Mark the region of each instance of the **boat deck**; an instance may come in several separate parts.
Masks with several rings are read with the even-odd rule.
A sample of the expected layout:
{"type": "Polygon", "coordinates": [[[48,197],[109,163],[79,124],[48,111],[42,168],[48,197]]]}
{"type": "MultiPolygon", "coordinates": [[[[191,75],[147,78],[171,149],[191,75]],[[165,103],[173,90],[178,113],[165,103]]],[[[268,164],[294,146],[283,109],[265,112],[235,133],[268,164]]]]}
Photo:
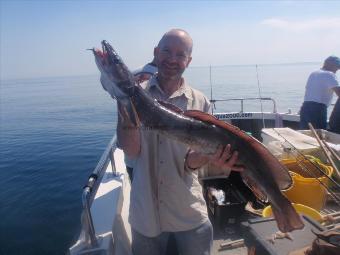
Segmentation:
{"type": "MultiPolygon", "coordinates": [[[[92,216],[94,231],[92,237],[99,240],[99,246],[89,245],[89,241],[91,237],[91,233],[88,226],[91,221],[85,218],[82,224],[82,231],[76,243],[69,250],[70,254],[82,254],[88,251],[104,251],[108,254],[120,254],[125,255],[132,254],[131,249],[131,227],[128,221],[129,204],[130,184],[128,179],[125,165],[123,152],[115,147],[115,139],[112,140],[104,153],[94,172],[94,176],[98,176],[98,179],[93,188],[93,177],[89,178],[89,185],[92,191],[91,197],[87,197],[84,204],[84,211],[89,213],[87,208],[91,208],[90,212],[92,216]]],[[[248,254],[248,247],[238,245],[226,249],[226,244],[242,239],[246,239],[246,244],[249,246],[247,235],[249,231],[244,231],[245,228],[241,227],[240,222],[246,222],[251,218],[256,218],[250,213],[247,212],[238,217],[238,225],[234,222],[221,224],[216,224],[213,218],[212,220],[214,227],[214,238],[212,254],[216,255],[231,254],[241,255],[248,254]]],[[[275,121],[273,115],[269,120],[267,115],[260,114],[264,119],[254,119],[254,116],[248,118],[234,119],[233,115],[219,116],[222,119],[237,126],[248,125],[241,128],[247,131],[252,131],[256,136],[255,137],[261,140],[260,134],[262,121],[266,121],[266,127],[271,126],[275,121]]],[[[338,205],[330,204],[323,210],[322,214],[331,214],[337,211],[337,221],[332,224],[333,226],[340,226],[340,209],[338,205]]],[[[277,244],[284,245],[283,248],[298,245],[298,240],[279,240],[277,244]]],[[[272,222],[271,226],[264,236],[266,238],[277,231],[276,223],[272,222]]],[[[282,117],[292,117],[288,114],[280,116],[288,123],[283,123],[283,126],[289,126],[290,122],[297,124],[296,120],[285,119],[282,117]]],[[[309,241],[306,245],[310,245],[315,237],[309,229],[308,233],[309,241]]],[[[299,235],[298,231],[292,232],[294,236],[299,235]]],[[[230,213],[228,207],[224,213],[230,213]]],[[[247,193],[243,190],[241,192],[243,195],[247,193]]],[[[251,200],[246,197],[246,201],[253,201],[251,200]]],[[[171,255],[179,253],[167,253],[171,255]]],[[[331,229],[330,225],[325,228],[331,229]]],[[[262,219],[258,215],[257,219],[262,219]]]]}
{"type": "Polygon", "coordinates": [[[246,246],[228,248],[224,249],[222,248],[226,243],[230,243],[230,242],[239,240],[243,238],[241,233],[240,232],[240,227],[233,226],[229,226],[223,229],[214,228],[214,235],[213,250],[212,254],[225,255],[229,255],[233,254],[238,255],[244,255],[248,254],[246,246]]]}

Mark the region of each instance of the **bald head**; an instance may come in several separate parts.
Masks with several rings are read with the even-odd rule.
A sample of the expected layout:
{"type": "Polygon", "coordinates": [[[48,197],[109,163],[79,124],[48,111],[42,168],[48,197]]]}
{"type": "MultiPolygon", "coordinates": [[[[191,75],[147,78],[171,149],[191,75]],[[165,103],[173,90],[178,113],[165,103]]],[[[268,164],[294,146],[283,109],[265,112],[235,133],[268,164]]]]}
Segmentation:
{"type": "Polygon", "coordinates": [[[175,81],[176,87],[183,73],[190,63],[192,59],[191,55],[192,51],[193,43],[191,38],[187,32],[181,29],[172,29],[163,35],[157,46],[154,50],[154,55],[158,69],[158,77],[164,81],[175,81]]]}
{"type": "Polygon", "coordinates": [[[167,42],[170,40],[177,40],[183,43],[186,47],[187,53],[191,56],[193,46],[193,42],[191,37],[190,36],[185,30],[179,29],[171,29],[171,30],[164,34],[160,41],[159,40],[158,47],[160,48],[167,42]]]}

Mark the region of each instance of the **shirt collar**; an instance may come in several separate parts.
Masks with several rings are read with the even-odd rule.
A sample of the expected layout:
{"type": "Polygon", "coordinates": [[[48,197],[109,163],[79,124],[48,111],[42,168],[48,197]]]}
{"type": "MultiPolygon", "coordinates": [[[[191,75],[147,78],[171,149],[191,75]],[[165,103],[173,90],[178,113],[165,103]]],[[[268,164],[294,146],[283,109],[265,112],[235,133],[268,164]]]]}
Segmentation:
{"type": "MultiPolygon", "coordinates": [[[[169,99],[182,96],[183,94],[187,99],[192,100],[192,95],[190,87],[189,87],[184,78],[182,78],[183,80],[182,84],[179,89],[172,94],[169,98],[169,99]]],[[[163,91],[159,85],[157,78],[157,74],[156,73],[149,81],[149,83],[147,87],[148,90],[152,89],[156,89],[163,95],[165,95],[164,91],[163,91]]]]}

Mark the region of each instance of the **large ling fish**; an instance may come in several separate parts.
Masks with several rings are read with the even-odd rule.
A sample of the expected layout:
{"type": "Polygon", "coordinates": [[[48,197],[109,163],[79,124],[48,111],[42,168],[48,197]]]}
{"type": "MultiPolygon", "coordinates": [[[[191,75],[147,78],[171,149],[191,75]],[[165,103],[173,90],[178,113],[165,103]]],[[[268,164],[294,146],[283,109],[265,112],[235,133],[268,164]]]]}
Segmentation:
{"type": "Polygon", "coordinates": [[[281,190],[288,189],[292,183],[292,179],[285,167],[256,139],[248,135],[237,127],[216,119],[214,116],[198,111],[188,111],[184,112],[165,103],[159,102],[148,95],[146,91],[134,82],[134,78],[132,74],[115,51],[107,41],[102,41],[103,51],[92,49],[97,61],[105,61],[105,68],[99,66],[101,70],[112,82],[112,88],[105,88],[112,90],[114,97],[129,109],[131,118],[135,115],[145,127],[157,130],[169,137],[187,145],[198,151],[211,154],[215,152],[220,145],[224,146],[231,143],[231,149],[239,151],[238,159],[240,164],[244,165],[246,170],[242,172],[243,179],[262,199],[266,198],[270,201],[274,215],[281,232],[289,232],[296,229],[301,229],[304,225],[300,217],[296,212],[288,199],[282,195],[281,190]]]}

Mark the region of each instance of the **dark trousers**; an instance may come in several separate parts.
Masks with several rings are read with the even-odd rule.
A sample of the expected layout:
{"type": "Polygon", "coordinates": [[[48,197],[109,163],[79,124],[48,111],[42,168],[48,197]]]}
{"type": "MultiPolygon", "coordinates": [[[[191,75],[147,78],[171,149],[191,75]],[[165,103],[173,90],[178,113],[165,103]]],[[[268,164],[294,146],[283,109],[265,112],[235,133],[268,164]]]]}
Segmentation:
{"type": "Polygon", "coordinates": [[[133,176],[133,168],[128,166],[126,166],[127,171],[131,182],[132,184],[133,176]]]}
{"type": "Polygon", "coordinates": [[[330,131],[340,134],[340,98],[338,98],[331,114],[329,121],[330,131]]]}
{"type": "Polygon", "coordinates": [[[206,222],[194,229],[185,231],[173,232],[163,232],[159,235],[155,237],[147,237],[132,229],[132,253],[135,255],[161,255],[170,254],[167,251],[168,243],[170,235],[176,240],[177,247],[179,254],[186,255],[210,255],[212,247],[213,241],[213,229],[211,224],[208,219],[206,222]]]}
{"type": "Polygon", "coordinates": [[[325,104],[314,102],[309,101],[305,101],[302,106],[300,112],[300,129],[309,129],[308,123],[312,124],[314,128],[319,129],[326,129],[327,127],[327,107],[325,104]]]}

